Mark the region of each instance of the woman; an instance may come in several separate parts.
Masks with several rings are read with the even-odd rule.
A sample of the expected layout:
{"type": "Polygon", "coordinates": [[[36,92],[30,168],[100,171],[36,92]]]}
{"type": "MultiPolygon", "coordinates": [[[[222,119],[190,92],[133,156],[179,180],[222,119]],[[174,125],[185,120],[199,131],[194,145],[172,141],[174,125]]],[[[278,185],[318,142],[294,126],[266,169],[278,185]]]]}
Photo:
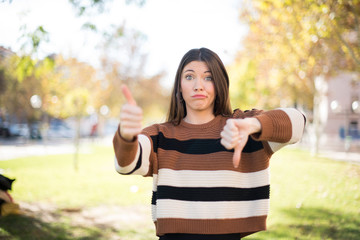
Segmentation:
{"type": "Polygon", "coordinates": [[[209,240],[213,239],[220,240],[237,239],[265,229],[269,205],[269,160],[273,153],[282,147],[300,140],[305,126],[305,117],[295,109],[279,109],[268,111],[253,110],[244,112],[238,109],[232,112],[229,99],[229,80],[225,67],[217,54],[205,48],[191,50],[184,55],[177,70],[167,122],[150,126],[141,130],[142,110],[136,103],[127,87],[123,85],[123,92],[128,102],[122,108],[119,127],[113,139],[116,170],[122,174],[137,174],[153,177],[152,217],[160,240],[173,239],[209,240]]]}

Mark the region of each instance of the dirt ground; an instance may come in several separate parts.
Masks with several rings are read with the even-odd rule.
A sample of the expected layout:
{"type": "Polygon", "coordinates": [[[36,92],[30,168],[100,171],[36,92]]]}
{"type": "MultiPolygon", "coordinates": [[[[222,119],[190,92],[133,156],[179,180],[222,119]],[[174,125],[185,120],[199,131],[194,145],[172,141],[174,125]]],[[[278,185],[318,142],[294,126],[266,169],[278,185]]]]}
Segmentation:
{"type": "MultiPolygon", "coordinates": [[[[127,230],[125,231],[140,229],[150,229],[154,228],[151,218],[150,206],[146,206],[142,205],[138,206],[127,206],[129,207],[110,205],[105,205],[93,207],[79,208],[59,208],[55,205],[47,203],[33,203],[19,202],[22,214],[32,217],[47,223],[54,223],[63,221],[67,218],[71,225],[71,226],[102,229],[108,229],[127,230]]],[[[122,239],[115,236],[111,239],[122,239]]]]}

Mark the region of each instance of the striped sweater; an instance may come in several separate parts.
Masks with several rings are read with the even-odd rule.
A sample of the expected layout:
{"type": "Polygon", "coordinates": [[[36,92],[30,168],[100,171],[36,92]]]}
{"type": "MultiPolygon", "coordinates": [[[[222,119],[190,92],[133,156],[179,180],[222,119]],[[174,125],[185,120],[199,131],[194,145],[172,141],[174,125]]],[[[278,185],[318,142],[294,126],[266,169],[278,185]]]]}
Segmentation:
{"type": "Polygon", "coordinates": [[[121,138],[119,128],[113,139],[115,155],[115,169],[122,174],[136,174],[153,177],[152,215],[158,236],[170,233],[211,234],[221,234],[240,233],[241,237],[266,229],[266,219],[268,214],[270,189],[269,176],[269,161],[272,154],[284,146],[299,141],[302,135],[305,124],[305,118],[299,111],[290,108],[267,111],[252,110],[243,112],[239,110],[234,111],[232,118],[256,117],[260,121],[262,128],[261,133],[250,136],[243,150],[239,167],[234,169],[232,161],[233,150],[227,150],[220,143],[220,134],[228,118],[218,115],[211,121],[205,124],[197,125],[190,124],[183,121],[177,126],[170,123],[155,124],[144,129],[134,142],[126,142],[121,138]]]}

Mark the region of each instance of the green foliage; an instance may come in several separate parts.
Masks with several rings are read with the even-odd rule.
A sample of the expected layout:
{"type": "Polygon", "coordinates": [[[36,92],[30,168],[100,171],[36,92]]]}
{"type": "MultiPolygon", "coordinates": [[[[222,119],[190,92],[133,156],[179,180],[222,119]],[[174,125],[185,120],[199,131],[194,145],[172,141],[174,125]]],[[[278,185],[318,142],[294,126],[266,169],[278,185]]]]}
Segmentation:
{"type": "Polygon", "coordinates": [[[0,97],[6,90],[6,72],[4,68],[0,67],[0,97]]]}
{"type": "MultiPolygon", "coordinates": [[[[313,98],[316,92],[314,85],[314,79],[318,76],[328,77],[340,71],[360,71],[360,37],[359,26],[360,7],[357,1],[347,1],[327,0],[317,1],[313,0],[305,1],[284,1],[280,0],[268,1],[246,1],[248,7],[241,8],[240,20],[249,24],[250,32],[244,43],[246,50],[239,53],[239,58],[251,59],[256,62],[256,85],[265,85],[267,90],[277,94],[268,97],[266,102],[271,102],[272,107],[280,105],[281,101],[286,105],[301,105],[308,109],[313,109],[313,98]],[[276,84],[268,83],[273,80],[276,84]]],[[[260,87],[259,91],[261,95],[265,89],[260,87]]]]}
{"type": "Polygon", "coordinates": [[[14,66],[15,64],[15,76],[20,83],[26,78],[32,76],[34,72],[36,63],[29,55],[26,55],[21,57],[16,57],[12,58],[15,60],[14,66]]]}

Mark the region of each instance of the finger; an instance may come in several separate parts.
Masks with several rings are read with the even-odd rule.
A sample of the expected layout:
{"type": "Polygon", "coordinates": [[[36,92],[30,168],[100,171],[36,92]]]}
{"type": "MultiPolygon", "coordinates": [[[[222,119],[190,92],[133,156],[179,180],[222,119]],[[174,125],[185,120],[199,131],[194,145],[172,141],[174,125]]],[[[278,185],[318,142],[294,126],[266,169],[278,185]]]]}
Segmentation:
{"type": "Polygon", "coordinates": [[[220,139],[222,139],[224,144],[223,145],[229,149],[232,149],[236,147],[240,139],[240,136],[236,135],[238,136],[231,136],[225,135],[220,139]],[[226,146],[224,145],[225,143],[226,145],[226,146]]]}
{"type": "Polygon", "coordinates": [[[120,123],[121,127],[124,128],[136,128],[141,129],[142,126],[141,123],[127,121],[123,121],[121,122],[120,123]]]}
{"type": "Polygon", "coordinates": [[[122,114],[121,112],[120,119],[121,121],[125,121],[140,122],[143,120],[143,116],[141,115],[132,114],[124,112],[122,114]]]}
{"type": "Polygon", "coordinates": [[[232,144],[231,146],[231,143],[225,139],[221,139],[220,143],[228,150],[229,150],[234,148],[232,144]]]}
{"type": "Polygon", "coordinates": [[[238,168],[241,158],[241,155],[242,149],[240,145],[239,143],[239,145],[235,147],[233,157],[233,164],[234,168],[238,168]]]}
{"type": "Polygon", "coordinates": [[[236,120],[232,119],[228,119],[226,122],[226,124],[224,128],[224,130],[226,130],[230,132],[238,130],[237,129],[236,120]]]}
{"type": "Polygon", "coordinates": [[[233,164],[236,169],[239,166],[241,158],[241,154],[247,142],[248,138],[249,137],[245,135],[242,135],[238,141],[238,144],[235,146],[233,158],[233,164]]]}
{"type": "Polygon", "coordinates": [[[140,135],[141,130],[139,129],[122,129],[120,133],[123,138],[129,141],[132,141],[139,133],[140,135]]]}
{"type": "Polygon", "coordinates": [[[132,95],[130,90],[129,89],[126,85],[122,85],[121,87],[123,95],[124,95],[128,103],[132,105],[136,105],[136,102],[132,95]]]}
{"type": "Polygon", "coordinates": [[[121,111],[132,112],[136,114],[142,114],[143,112],[141,108],[135,105],[132,105],[128,103],[125,103],[122,107],[121,111]]]}

